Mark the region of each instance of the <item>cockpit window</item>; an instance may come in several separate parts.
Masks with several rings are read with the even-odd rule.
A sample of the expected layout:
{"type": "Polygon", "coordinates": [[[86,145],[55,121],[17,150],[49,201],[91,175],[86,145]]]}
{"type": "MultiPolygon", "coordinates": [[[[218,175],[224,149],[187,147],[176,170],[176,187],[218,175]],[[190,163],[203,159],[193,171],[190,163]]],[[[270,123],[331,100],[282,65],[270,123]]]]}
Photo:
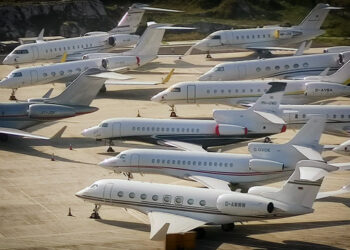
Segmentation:
{"type": "Polygon", "coordinates": [[[16,72],[11,75],[13,77],[22,77],[22,73],[20,72],[16,72]]]}
{"type": "Polygon", "coordinates": [[[103,127],[108,127],[108,123],[104,123],[100,126],[103,127]]]}
{"type": "Polygon", "coordinates": [[[92,184],[90,187],[90,189],[96,189],[98,186],[98,184],[92,184]]]}
{"type": "Polygon", "coordinates": [[[209,39],[221,39],[221,36],[219,35],[214,35],[209,37],[211,38],[209,39]]]}
{"type": "Polygon", "coordinates": [[[172,88],[171,91],[172,92],[181,92],[181,88],[177,87],[176,88],[172,88]]]}
{"type": "Polygon", "coordinates": [[[28,50],[24,49],[22,50],[18,49],[20,50],[16,50],[15,49],[14,54],[28,54],[29,53],[28,50]]]}
{"type": "Polygon", "coordinates": [[[125,159],[126,155],[125,154],[121,154],[120,157],[121,159],[125,159]]]}
{"type": "Polygon", "coordinates": [[[215,71],[224,71],[224,67],[222,66],[218,67],[217,67],[215,71]]]}

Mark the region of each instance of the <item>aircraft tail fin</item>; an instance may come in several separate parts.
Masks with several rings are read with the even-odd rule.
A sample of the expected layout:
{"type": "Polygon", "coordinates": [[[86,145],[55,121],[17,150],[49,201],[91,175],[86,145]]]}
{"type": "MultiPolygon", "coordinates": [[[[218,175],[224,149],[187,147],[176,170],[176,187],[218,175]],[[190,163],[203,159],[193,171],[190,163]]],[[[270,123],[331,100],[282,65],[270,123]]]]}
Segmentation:
{"type": "Polygon", "coordinates": [[[326,76],[322,76],[322,80],[325,81],[340,83],[345,85],[349,85],[350,83],[350,60],[349,60],[340,68],[334,73],[332,75],[326,76]]]}
{"type": "Polygon", "coordinates": [[[320,28],[328,14],[330,10],[334,9],[334,10],[338,9],[342,9],[343,8],[329,6],[331,5],[328,4],[320,3],[314,7],[299,25],[298,27],[304,30],[316,30],[320,29],[320,28]]]}
{"type": "Polygon", "coordinates": [[[175,69],[173,68],[162,81],[161,84],[165,84],[165,83],[169,82],[169,81],[173,74],[175,69]]]}
{"type": "Polygon", "coordinates": [[[267,83],[272,86],[267,90],[267,92],[260,97],[250,109],[254,110],[255,111],[274,112],[278,110],[279,106],[285,90],[287,83],[285,82],[269,82],[271,83],[267,83]]]}
{"type": "Polygon", "coordinates": [[[156,11],[169,12],[181,12],[183,11],[171,10],[169,9],[153,8],[146,4],[145,4],[136,3],[131,5],[128,10],[121,19],[116,27],[110,31],[108,32],[111,33],[119,33],[128,34],[135,33],[137,30],[139,26],[143,16],[146,10],[156,11]]]}
{"type": "Polygon", "coordinates": [[[321,146],[319,143],[322,134],[324,129],[325,125],[326,118],[322,116],[318,115],[312,115],[308,121],[298,132],[287,144],[294,145],[301,145],[305,147],[315,148],[319,148],[321,146]]]}
{"type": "Polygon", "coordinates": [[[44,98],[49,98],[51,95],[54,89],[52,88],[51,88],[41,97],[44,98]]]}
{"type": "Polygon", "coordinates": [[[40,32],[36,40],[36,43],[40,43],[44,42],[44,29],[45,31],[44,27],[40,32]]]}
{"type": "Polygon", "coordinates": [[[45,102],[50,103],[70,105],[75,105],[88,106],[96,96],[103,85],[106,79],[98,76],[102,71],[96,68],[90,68],[79,75],[61,94],[55,97],[51,98],[45,100],[45,102]]]}

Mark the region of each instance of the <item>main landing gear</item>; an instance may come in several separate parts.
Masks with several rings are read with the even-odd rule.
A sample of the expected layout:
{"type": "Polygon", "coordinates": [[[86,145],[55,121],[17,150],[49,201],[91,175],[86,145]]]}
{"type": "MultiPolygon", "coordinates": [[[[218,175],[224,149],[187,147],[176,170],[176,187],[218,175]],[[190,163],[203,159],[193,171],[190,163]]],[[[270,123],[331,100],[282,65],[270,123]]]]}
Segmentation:
{"type": "Polygon", "coordinates": [[[233,231],[235,226],[234,223],[230,223],[228,224],[222,224],[221,226],[222,230],[226,232],[230,232],[233,231]]]}
{"type": "Polygon", "coordinates": [[[211,59],[213,57],[211,56],[209,51],[207,51],[206,59],[211,59]]]}
{"type": "Polygon", "coordinates": [[[17,89],[12,89],[12,90],[9,100],[16,101],[17,101],[17,98],[15,97],[15,93],[17,89]]]}
{"type": "Polygon", "coordinates": [[[265,137],[264,139],[264,143],[272,143],[272,141],[270,137],[265,137]]]}
{"type": "Polygon", "coordinates": [[[100,217],[98,212],[101,207],[101,205],[95,204],[95,209],[94,207],[93,212],[90,217],[92,219],[101,219],[101,217],[100,217]]]}
{"type": "Polygon", "coordinates": [[[133,179],[133,174],[130,172],[123,172],[123,175],[127,177],[128,180],[133,179]]]}

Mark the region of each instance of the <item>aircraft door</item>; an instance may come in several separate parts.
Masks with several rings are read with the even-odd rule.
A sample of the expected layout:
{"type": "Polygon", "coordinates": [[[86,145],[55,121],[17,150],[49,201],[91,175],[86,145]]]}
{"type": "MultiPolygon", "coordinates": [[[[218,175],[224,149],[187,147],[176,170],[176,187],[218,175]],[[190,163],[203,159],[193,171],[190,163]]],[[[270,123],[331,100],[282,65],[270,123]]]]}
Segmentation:
{"type": "Polygon", "coordinates": [[[38,59],[39,58],[39,54],[38,47],[36,46],[32,46],[31,49],[32,47],[33,59],[38,59]]]}
{"type": "Polygon", "coordinates": [[[103,195],[104,201],[107,201],[111,199],[111,195],[113,187],[113,183],[107,183],[104,188],[103,195]]]}
{"type": "Polygon", "coordinates": [[[247,69],[246,70],[246,65],[238,65],[238,69],[239,77],[240,79],[244,79],[246,77],[246,73],[247,69]]]}
{"type": "Polygon", "coordinates": [[[187,88],[187,103],[195,103],[196,97],[196,86],[194,85],[188,85],[187,88]]]}
{"type": "Polygon", "coordinates": [[[34,83],[38,81],[38,72],[36,70],[32,70],[30,71],[31,79],[31,83],[34,83]]]}
{"type": "Polygon", "coordinates": [[[133,154],[131,157],[130,162],[130,166],[135,167],[135,170],[138,171],[139,171],[139,155],[133,154]]]}
{"type": "Polygon", "coordinates": [[[119,123],[113,123],[112,133],[112,137],[120,137],[121,135],[121,123],[117,122],[119,123]]]}

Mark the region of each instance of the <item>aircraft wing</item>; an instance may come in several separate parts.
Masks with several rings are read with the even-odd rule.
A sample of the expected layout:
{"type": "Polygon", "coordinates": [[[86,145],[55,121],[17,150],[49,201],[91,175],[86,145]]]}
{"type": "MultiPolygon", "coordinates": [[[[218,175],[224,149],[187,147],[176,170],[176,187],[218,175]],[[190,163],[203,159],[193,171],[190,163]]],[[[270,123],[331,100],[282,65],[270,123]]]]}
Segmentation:
{"type": "Polygon", "coordinates": [[[272,113],[267,112],[259,111],[254,110],[254,112],[258,114],[262,117],[270,122],[271,122],[275,124],[286,124],[284,120],[280,117],[272,113]]]}
{"type": "Polygon", "coordinates": [[[161,84],[161,82],[154,82],[138,81],[140,82],[134,81],[117,81],[112,79],[108,79],[107,81],[106,79],[105,85],[154,85],[161,84]]]}
{"type": "Polygon", "coordinates": [[[340,189],[335,191],[321,192],[318,193],[316,199],[320,199],[325,198],[332,196],[336,196],[342,194],[349,193],[350,191],[350,184],[346,186],[344,186],[340,189]]]}
{"type": "Polygon", "coordinates": [[[35,135],[25,131],[17,129],[9,128],[0,127],[0,133],[6,134],[9,135],[25,137],[39,139],[50,139],[48,138],[43,136],[35,135]]]}
{"type": "Polygon", "coordinates": [[[200,183],[209,188],[215,189],[219,189],[224,190],[231,191],[230,187],[229,186],[229,182],[205,176],[189,176],[188,178],[200,183]]]}
{"type": "Polygon", "coordinates": [[[277,47],[259,47],[249,46],[247,47],[246,48],[246,49],[255,50],[274,50],[279,51],[277,50],[282,51],[297,51],[297,49],[293,48],[277,47]]]}
{"type": "Polygon", "coordinates": [[[194,144],[180,141],[170,140],[159,140],[160,144],[169,146],[179,148],[177,149],[181,149],[185,151],[191,151],[208,152],[205,150],[199,145],[194,144]]]}
{"type": "Polygon", "coordinates": [[[166,234],[170,234],[187,232],[202,225],[206,224],[206,222],[188,217],[162,212],[152,211],[148,213],[151,226],[150,239],[153,240],[163,240],[166,238],[166,234]]]}

